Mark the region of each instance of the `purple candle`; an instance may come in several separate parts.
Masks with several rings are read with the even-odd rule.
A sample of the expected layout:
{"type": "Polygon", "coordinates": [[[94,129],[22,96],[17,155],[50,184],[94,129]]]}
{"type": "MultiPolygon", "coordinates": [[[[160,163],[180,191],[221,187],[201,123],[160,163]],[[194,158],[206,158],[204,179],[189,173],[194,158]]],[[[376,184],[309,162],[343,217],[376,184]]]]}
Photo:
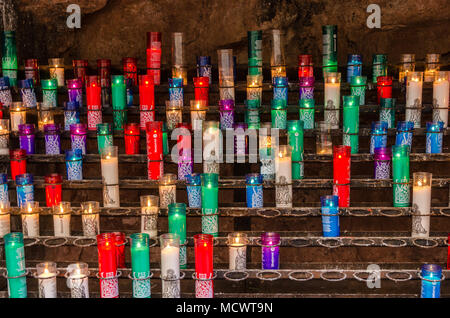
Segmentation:
{"type": "Polygon", "coordinates": [[[81,149],[83,155],[86,154],[86,125],[84,124],[78,123],[80,124],[74,124],[70,125],[71,138],[72,150],[79,149],[81,149]]]}
{"type": "Polygon", "coordinates": [[[226,99],[228,100],[221,100],[219,101],[220,121],[220,129],[222,129],[233,128],[234,120],[234,100],[230,99],[226,99]]]}
{"type": "Polygon", "coordinates": [[[312,75],[312,77],[300,77],[299,80],[299,99],[314,99],[314,85],[315,79],[312,75]]]}
{"type": "Polygon", "coordinates": [[[279,256],[280,234],[273,232],[268,232],[261,234],[262,256],[262,270],[271,269],[279,269],[279,256]]]}
{"type": "Polygon", "coordinates": [[[56,124],[46,124],[45,126],[44,124],[45,144],[46,154],[52,155],[56,155],[60,154],[61,150],[60,133],[60,129],[58,125],[56,124]]]}
{"type": "Polygon", "coordinates": [[[21,124],[18,126],[19,130],[19,136],[20,148],[25,150],[27,154],[34,154],[35,152],[35,128],[34,124],[21,124]]]}
{"type": "Polygon", "coordinates": [[[82,80],[80,79],[72,79],[67,81],[68,92],[69,102],[78,102],[79,107],[83,106],[82,105],[82,80]]]}
{"type": "Polygon", "coordinates": [[[391,164],[390,159],[391,161],[391,148],[383,147],[381,148],[375,148],[374,151],[374,169],[375,179],[388,179],[390,178],[391,164]]]}
{"type": "Polygon", "coordinates": [[[234,153],[238,156],[246,156],[244,155],[248,153],[248,139],[245,133],[247,129],[248,125],[245,123],[240,122],[242,123],[234,123],[233,127],[235,131],[234,144],[234,153]]]}

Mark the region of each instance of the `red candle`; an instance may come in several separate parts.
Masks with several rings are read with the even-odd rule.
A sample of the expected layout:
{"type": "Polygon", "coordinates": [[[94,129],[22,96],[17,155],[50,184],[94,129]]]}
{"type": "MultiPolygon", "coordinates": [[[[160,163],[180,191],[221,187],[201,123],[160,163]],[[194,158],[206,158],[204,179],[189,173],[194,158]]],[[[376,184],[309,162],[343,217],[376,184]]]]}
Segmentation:
{"type": "Polygon", "coordinates": [[[392,98],[392,87],[393,77],[391,76],[380,76],[378,77],[377,78],[377,103],[380,104],[380,98],[392,98]]]}
{"type": "Polygon", "coordinates": [[[147,74],[151,76],[155,85],[160,85],[160,78],[161,56],[161,32],[147,32],[147,74]]]}
{"type": "Polygon", "coordinates": [[[100,283],[101,295],[102,298],[118,298],[119,294],[118,278],[110,278],[117,276],[117,254],[116,239],[114,233],[103,233],[98,235],[97,236],[98,259],[99,267],[99,278],[109,278],[111,279],[100,279],[100,283]]]}
{"type": "Polygon", "coordinates": [[[10,150],[10,154],[11,176],[11,180],[15,180],[16,176],[22,174],[26,173],[26,150],[24,149],[13,149],[15,150],[10,150]]]}
{"type": "Polygon", "coordinates": [[[201,100],[206,101],[207,105],[208,104],[209,98],[209,78],[207,77],[194,77],[193,80],[194,84],[194,88],[195,100],[201,100]]]}
{"type": "Polygon", "coordinates": [[[84,85],[85,82],[85,78],[87,73],[88,61],[86,60],[73,60],[73,64],[74,76],[76,78],[80,78],[82,81],[84,85]]]}
{"type": "Polygon", "coordinates": [[[192,139],[190,132],[192,128],[190,124],[186,123],[180,123],[178,124],[177,124],[176,128],[180,128],[180,133],[177,138],[177,147],[179,155],[181,158],[185,158],[189,157],[190,159],[192,139]]]}
{"type": "Polygon", "coordinates": [[[146,122],[146,140],[147,148],[148,170],[148,180],[158,180],[163,173],[163,153],[162,122],[158,121],[146,122]]]}
{"type": "Polygon", "coordinates": [[[137,71],[137,59],[132,57],[126,57],[122,59],[122,61],[125,79],[129,79],[131,78],[133,82],[131,85],[136,86],[138,82],[137,71]]]}
{"type": "Polygon", "coordinates": [[[298,74],[299,78],[304,77],[313,77],[313,68],[312,55],[299,55],[298,58],[298,74]]]}
{"type": "Polygon", "coordinates": [[[155,101],[154,90],[153,77],[150,75],[141,75],[139,82],[139,89],[140,111],[140,126],[142,130],[146,130],[146,123],[149,121],[155,121],[155,115],[154,111],[155,107],[155,101]]]}
{"type": "Polygon", "coordinates": [[[115,238],[116,249],[117,265],[118,268],[125,268],[125,234],[121,232],[113,232],[110,234],[113,234],[115,238]]]}
{"type": "Polygon", "coordinates": [[[62,176],[56,173],[53,173],[46,176],[45,177],[45,185],[46,199],[46,203],[47,207],[54,207],[52,206],[57,205],[61,202],[62,194],[62,180],[63,182],[62,176]]]}
{"type": "Polygon", "coordinates": [[[140,129],[139,124],[135,123],[130,123],[125,125],[124,132],[125,146],[125,150],[126,154],[130,155],[139,154],[140,136],[140,129]]]}
{"type": "Polygon", "coordinates": [[[39,84],[40,80],[39,71],[38,60],[36,59],[26,59],[24,63],[25,73],[25,78],[28,79],[33,79],[33,84],[35,85],[39,84]]]}
{"type": "Polygon", "coordinates": [[[99,84],[98,76],[88,76],[86,79],[86,90],[87,110],[87,114],[88,130],[96,130],[97,124],[102,123],[102,119],[101,96],[101,88],[99,84]]]}
{"type": "Polygon", "coordinates": [[[107,59],[98,59],[97,62],[98,77],[100,78],[100,86],[103,87],[110,87],[111,85],[111,73],[110,69],[111,65],[111,60],[107,59]]]}
{"type": "Polygon", "coordinates": [[[198,234],[194,236],[195,262],[195,269],[197,277],[196,284],[196,298],[213,298],[213,280],[200,280],[203,279],[209,279],[213,277],[213,236],[209,234],[198,234]]]}
{"type": "Polygon", "coordinates": [[[3,119],[3,105],[0,101],[0,119],[3,119]]]}
{"type": "Polygon", "coordinates": [[[350,174],[351,152],[351,146],[335,146],[333,152],[333,194],[339,196],[339,207],[349,207],[350,201],[350,174]]]}

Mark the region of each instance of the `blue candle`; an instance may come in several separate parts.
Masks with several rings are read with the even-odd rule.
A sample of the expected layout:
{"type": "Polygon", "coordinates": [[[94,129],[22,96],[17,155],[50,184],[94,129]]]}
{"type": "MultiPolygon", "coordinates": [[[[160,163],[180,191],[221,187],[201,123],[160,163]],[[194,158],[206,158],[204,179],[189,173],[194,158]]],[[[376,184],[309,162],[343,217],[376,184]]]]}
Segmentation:
{"type": "Polygon", "coordinates": [[[67,172],[67,179],[70,180],[82,180],[82,150],[80,149],[77,149],[73,150],[66,150],[65,155],[66,164],[67,172]]]}
{"type": "Polygon", "coordinates": [[[184,95],[183,90],[183,78],[170,78],[168,79],[169,89],[169,99],[170,101],[179,103],[179,105],[183,105],[183,99],[184,95]]]}
{"type": "Polygon", "coordinates": [[[186,183],[188,199],[188,203],[190,208],[201,208],[201,178],[199,173],[194,173],[192,174],[186,175],[186,183]]]}
{"type": "Polygon", "coordinates": [[[351,83],[351,78],[354,76],[361,76],[362,74],[362,56],[358,54],[350,54],[348,55],[347,74],[347,82],[351,83]]]}
{"type": "Polygon", "coordinates": [[[421,266],[421,272],[422,281],[421,288],[421,298],[440,298],[440,283],[442,274],[442,270],[441,266],[433,264],[426,264],[421,266]]]}
{"type": "Polygon", "coordinates": [[[372,122],[371,129],[370,149],[370,153],[374,155],[374,149],[377,148],[383,148],[387,147],[387,128],[388,126],[386,122],[382,121],[378,121],[376,122],[372,122]]]}
{"type": "Polygon", "coordinates": [[[257,173],[251,173],[246,175],[246,198],[248,208],[259,208],[263,207],[263,178],[261,174],[257,173]]]}
{"type": "Polygon", "coordinates": [[[0,174],[0,202],[5,203],[9,202],[8,185],[8,178],[7,174],[0,174]]]}
{"type": "Polygon", "coordinates": [[[26,173],[25,174],[17,175],[15,180],[16,182],[16,187],[17,197],[18,207],[20,207],[26,203],[27,202],[34,201],[34,191],[33,178],[32,174],[26,173]]]}
{"type": "Polygon", "coordinates": [[[78,102],[67,102],[65,103],[64,116],[64,130],[66,131],[70,131],[70,125],[80,123],[80,119],[79,106],[78,102]]]}
{"type": "Polygon", "coordinates": [[[29,108],[35,108],[37,105],[36,95],[34,90],[33,83],[33,79],[28,79],[19,81],[20,91],[22,99],[23,106],[29,108]]]}
{"type": "Polygon", "coordinates": [[[327,195],[325,196],[321,196],[321,209],[322,215],[323,237],[337,237],[340,235],[339,218],[339,210],[338,201],[339,199],[337,195],[327,195]]]}
{"type": "Polygon", "coordinates": [[[209,79],[209,83],[212,83],[212,72],[211,57],[209,56],[197,56],[197,77],[208,77],[209,79]]]}
{"type": "Polygon", "coordinates": [[[404,145],[408,145],[411,150],[412,140],[413,136],[414,122],[408,121],[399,121],[397,125],[396,142],[396,146],[404,145]]]}
{"type": "Polygon", "coordinates": [[[440,121],[438,122],[427,122],[426,127],[426,153],[442,153],[443,137],[444,122],[440,121]]]}
{"type": "Polygon", "coordinates": [[[274,77],[273,80],[273,99],[276,100],[278,99],[285,100],[287,105],[288,99],[288,78],[286,77],[274,77]]]}

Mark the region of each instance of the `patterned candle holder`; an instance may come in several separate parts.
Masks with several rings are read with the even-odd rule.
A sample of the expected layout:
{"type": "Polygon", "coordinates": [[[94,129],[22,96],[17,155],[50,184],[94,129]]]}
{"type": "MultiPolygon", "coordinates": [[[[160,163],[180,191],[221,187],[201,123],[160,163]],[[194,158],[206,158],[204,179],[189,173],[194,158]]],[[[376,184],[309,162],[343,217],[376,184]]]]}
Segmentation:
{"type": "Polygon", "coordinates": [[[180,240],[177,234],[168,233],[160,236],[161,258],[161,269],[162,291],[162,298],[180,298],[180,265],[179,267],[180,259],[180,240]]]}
{"type": "Polygon", "coordinates": [[[88,237],[94,237],[100,234],[100,203],[96,201],[81,202],[81,212],[82,222],[83,236],[88,237]]]}
{"type": "Polygon", "coordinates": [[[88,264],[83,262],[77,262],[69,265],[65,274],[67,281],[67,285],[71,292],[71,298],[89,298],[89,271],[88,264]]]}
{"type": "Polygon", "coordinates": [[[17,175],[15,179],[16,185],[17,199],[18,207],[20,207],[24,206],[26,202],[29,202],[34,200],[34,192],[33,177],[32,175],[28,173],[23,173],[25,174],[17,175]]]}
{"type": "Polygon", "coordinates": [[[197,62],[196,67],[197,73],[197,77],[208,77],[209,81],[209,83],[212,83],[212,72],[211,57],[209,56],[197,56],[196,59],[197,62]]]}
{"type": "Polygon", "coordinates": [[[186,228],[186,205],[183,203],[171,203],[168,207],[168,225],[169,233],[173,234],[178,236],[179,242],[179,264],[178,269],[187,269],[187,251],[186,228]]]}
{"type": "Polygon", "coordinates": [[[340,99],[340,91],[341,73],[329,72],[325,73],[324,82],[324,120],[332,125],[332,129],[339,129],[339,121],[340,99]]]}
{"type": "Polygon", "coordinates": [[[112,124],[108,123],[99,123],[101,124],[97,124],[97,139],[99,155],[101,153],[104,148],[113,146],[113,129],[112,124]]]}
{"type": "Polygon", "coordinates": [[[37,106],[37,102],[36,95],[34,89],[33,80],[31,79],[25,79],[27,80],[23,80],[19,81],[20,91],[22,99],[23,106],[27,108],[34,108],[37,106]]]}
{"type": "Polygon", "coordinates": [[[350,85],[351,95],[355,96],[359,96],[360,98],[359,104],[361,105],[365,105],[365,95],[366,89],[367,77],[365,76],[353,76],[350,81],[350,85]]]}
{"type": "Polygon", "coordinates": [[[276,207],[285,208],[291,208],[293,199],[292,184],[292,150],[291,146],[287,145],[281,145],[276,149],[275,160],[275,199],[276,207]]]}
{"type": "Polygon", "coordinates": [[[169,89],[169,99],[175,104],[182,106],[183,104],[184,95],[183,91],[183,79],[181,78],[170,78],[168,79],[169,89]]]}
{"type": "Polygon", "coordinates": [[[288,97],[288,78],[286,77],[274,77],[272,82],[273,88],[273,100],[285,100],[287,105],[288,97]]]}
{"type": "Polygon", "coordinates": [[[220,129],[224,130],[225,129],[233,128],[234,120],[234,100],[221,100],[219,101],[220,123],[220,129]]]}
{"type": "Polygon", "coordinates": [[[211,235],[217,237],[219,225],[218,224],[219,219],[218,216],[219,213],[218,208],[218,183],[219,175],[216,173],[204,173],[201,175],[202,193],[201,195],[202,199],[202,233],[211,235]]]}
{"type": "Polygon", "coordinates": [[[219,163],[221,156],[221,132],[219,128],[219,123],[215,121],[206,121],[203,125],[203,172],[208,173],[219,173],[219,163]]]}
{"type": "Polygon", "coordinates": [[[272,128],[285,129],[286,129],[287,121],[287,107],[286,100],[280,99],[273,99],[271,102],[271,110],[272,128]]]}
{"type": "Polygon", "coordinates": [[[116,208],[120,207],[120,189],[119,185],[118,156],[118,148],[119,147],[115,146],[103,148],[100,154],[101,170],[102,181],[103,191],[103,206],[105,207],[116,208]]]}
{"type": "Polygon", "coordinates": [[[45,187],[46,203],[47,207],[52,207],[59,204],[61,202],[62,196],[62,185],[63,181],[62,176],[56,173],[52,173],[47,175],[46,175],[44,179],[45,183],[45,187]]]}
{"type": "Polygon", "coordinates": [[[229,251],[229,270],[234,271],[240,271],[246,269],[247,257],[247,245],[249,241],[246,233],[239,232],[229,233],[228,236],[227,243],[229,251]]]}
{"type": "Polygon", "coordinates": [[[166,101],[166,118],[167,126],[168,130],[172,130],[175,129],[178,124],[182,122],[182,112],[183,104],[173,100],[168,100],[170,101],[166,101]]]}
{"type": "Polygon", "coordinates": [[[245,112],[244,117],[245,115],[245,122],[248,126],[248,129],[259,129],[260,127],[260,120],[259,109],[249,109],[247,105],[247,103],[249,101],[245,101],[246,106],[247,106],[245,112]]]}
{"type": "Polygon", "coordinates": [[[169,173],[162,175],[159,179],[159,185],[160,207],[163,208],[167,208],[170,203],[172,203],[176,202],[176,186],[177,178],[175,174],[171,174],[169,173]]]}
{"type": "Polygon", "coordinates": [[[393,80],[392,76],[381,76],[377,78],[377,103],[380,104],[380,99],[383,98],[392,98],[392,84],[393,80]]]}
{"type": "MultiPolygon", "coordinates": [[[[0,175],[0,204],[4,204],[8,203],[9,205],[9,201],[8,182],[8,178],[7,174],[3,173],[1,174],[0,175]]],[[[1,205],[0,208],[2,207],[1,205]]]]}
{"type": "Polygon", "coordinates": [[[25,149],[27,154],[34,154],[35,152],[35,129],[34,124],[22,124],[20,125],[19,126],[19,139],[20,147],[21,149],[25,149]]]}
{"type": "Polygon", "coordinates": [[[56,205],[54,205],[52,209],[53,211],[53,215],[54,233],[55,237],[69,237],[71,234],[70,228],[71,216],[71,206],[70,202],[61,201],[56,205]]]}
{"type": "Polygon", "coordinates": [[[201,208],[201,178],[199,173],[194,173],[192,174],[186,175],[186,186],[187,190],[188,202],[190,208],[201,208]]]}
{"type": "Polygon", "coordinates": [[[280,235],[275,232],[266,232],[261,234],[261,240],[262,262],[262,270],[278,270],[280,266],[279,265],[279,256],[281,241],[280,235]]]}
{"type": "Polygon", "coordinates": [[[83,180],[82,171],[82,152],[79,148],[74,150],[67,150],[65,151],[65,155],[67,174],[67,178],[69,181],[74,180],[83,180]]]}
{"type": "Polygon", "coordinates": [[[45,107],[40,103],[38,103],[38,130],[40,131],[44,131],[44,126],[47,124],[54,124],[54,121],[53,108],[45,107]]]}
{"type": "MultiPolygon", "coordinates": [[[[88,130],[96,130],[96,125],[102,122],[102,110],[101,91],[102,89],[99,80],[98,76],[86,76],[86,93],[87,115],[87,124],[88,130]]],[[[81,105],[81,103],[78,104],[81,105]]]]}
{"type": "Polygon", "coordinates": [[[140,152],[139,147],[140,149],[140,128],[139,124],[135,123],[130,123],[125,125],[124,132],[125,152],[128,156],[129,155],[139,154],[140,152]]]}
{"type": "Polygon", "coordinates": [[[1,77],[0,80],[0,103],[5,107],[10,107],[12,104],[12,96],[10,88],[10,79],[7,77],[1,77]]]}
{"type": "Polygon", "coordinates": [[[302,54],[303,55],[298,55],[298,74],[299,80],[300,82],[300,78],[305,77],[312,77],[314,76],[313,71],[313,66],[312,55],[308,55],[302,54]]]}
{"type": "Polygon", "coordinates": [[[207,234],[195,234],[194,237],[195,267],[195,273],[192,275],[195,280],[195,284],[196,298],[213,298],[213,279],[214,275],[213,270],[213,248],[214,236],[207,234]]]}
{"type": "Polygon", "coordinates": [[[372,81],[373,83],[377,83],[377,78],[380,76],[387,76],[387,56],[384,54],[374,54],[372,58],[372,81]]]}
{"type": "Polygon", "coordinates": [[[73,102],[67,102],[65,103],[64,112],[64,130],[66,131],[70,131],[70,125],[75,124],[79,124],[80,122],[80,117],[79,106],[77,103],[73,102]]]}
{"type": "Polygon", "coordinates": [[[78,78],[74,79],[72,79],[67,81],[67,85],[68,97],[69,102],[78,102],[78,104],[81,108],[83,105],[83,85],[84,79],[78,78]]]}
{"type": "Polygon", "coordinates": [[[40,213],[39,202],[35,201],[28,201],[23,203],[20,207],[22,224],[22,229],[24,237],[36,237],[40,235],[39,226],[39,215],[40,213]]]}
{"type": "Polygon", "coordinates": [[[0,201],[0,237],[4,238],[7,234],[11,232],[11,223],[10,218],[11,220],[10,211],[10,205],[9,201],[0,201]]]}
{"type": "Polygon", "coordinates": [[[151,298],[151,284],[150,279],[151,275],[150,268],[150,260],[149,235],[145,233],[133,233],[130,237],[131,263],[132,270],[131,271],[130,277],[132,281],[133,298],[151,298]]]}
{"type": "Polygon", "coordinates": [[[115,235],[112,233],[104,233],[97,235],[97,241],[98,257],[99,271],[97,275],[100,281],[100,286],[101,298],[119,298],[119,286],[118,277],[120,276],[121,272],[116,269],[118,269],[117,260],[117,248],[115,242],[115,235]]]}
{"type": "Polygon", "coordinates": [[[57,92],[58,84],[59,84],[55,78],[51,78],[53,79],[46,79],[41,81],[41,85],[43,98],[43,102],[42,103],[43,107],[48,107],[50,108],[57,107],[57,92]]]}
{"type": "Polygon", "coordinates": [[[372,122],[371,127],[370,151],[371,154],[375,154],[374,153],[375,148],[383,148],[387,147],[387,123],[382,121],[377,121],[379,122],[372,122]]]}
{"type": "Polygon", "coordinates": [[[164,169],[163,162],[163,128],[162,122],[156,122],[146,122],[146,135],[147,155],[148,163],[147,167],[149,180],[158,180],[163,173],[164,169]]]}
{"type": "Polygon", "coordinates": [[[414,123],[410,121],[399,121],[397,124],[396,138],[396,142],[395,145],[397,146],[404,145],[408,145],[411,150],[413,134],[414,127],[414,123]]]}
{"type": "Polygon", "coordinates": [[[415,71],[415,54],[402,54],[400,58],[399,71],[399,82],[403,84],[407,83],[406,82],[406,77],[408,73],[408,72],[412,72],[415,71]]]}
{"type": "Polygon", "coordinates": [[[425,63],[424,82],[433,82],[436,74],[440,69],[440,54],[427,54],[426,56],[425,63]]]}
{"type": "Polygon", "coordinates": [[[419,276],[422,280],[421,285],[421,298],[440,298],[440,294],[441,282],[444,278],[442,274],[442,270],[441,266],[433,264],[425,264],[421,266],[421,271],[419,276]]]}
{"type": "Polygon", "coordinates": [[[248,42],[248,75],[262,75],[262,30],[256,30],[247,32],[248,42]]]}
{"type": "Polygon", "coordinates": [[[23,233],[13,232],[4,236],[5,251],[6,275],[8,286],[8,294],[10,298],[27,298],[27,287],[26,276],[28,272],[25,262],[25,255],[23,233]]]}
{"type": "Polygon", "coordinates": [[[72,150],[79,149],[81,150],[83,155],[87,154],[86,153],[86,139],[87,137],[86,132],[87,134],[86,125],[84,124],[73,124],[70,126],[71,138],[71,142],[72,150]]]}
{"type": "Polygon", "coordinates": [[[350,83],[353,76],[361,76],[362,74],[362,56],[358,54],[348,54],[347,63],[347,82],[350,83]]]}
{"type": "Polygon", "coordinates": [[[421,124],[422,100],[423,76],[423,72],[409,72],[407,76],[406,95],[406,100],[405,105],[406,107],[405,120],[414,122],[414,128],[420,128],[421,124]]]}
{"type": "Polygon", "coordinates": [[[33,81],[33,85],[39,85],[40,83],[39,67],[38,63],[38,59],[27,59],[25,60],[24,61],[24,68],[25,78],[28,79],[32,79],[33,81]]]}
{"type": "Polygon", "coordinates": [[[335,195],[320,196],[321,204],[322,225],[323,233],[324,237],[340,237],[339,214],[339,196],[335,195]]]}
{"type": "Polygon", "coordinates": [[[287,122],[287,127],[288,143],[291,147],[292,151],[292,179],[299,180],[304,178],[304,168],[303,155],[304,151],[303,142],[303,138],[304,132],[303,122],[299,120],[291,120],[287,122]]]}
{"type": "Polygon", "coordinates": [[[140,196],[141,212],[141,232],[149,235],[151,239],[156,239],[158,235],[157,227],[159,210],[159,197],[154,195],[146,195],[140,196]]]}
{"type": "Polygon", "coordinates": [[[307,99],[314,99],[314,87],[315,79],[312,75],[311,77],[300,77],[299,80],[299,98],[300,100],[307,99]]]}
{"type": "Polygon", "coordinates": [[[195,100],[204,100],[207,104],[209,100],[209,78],[207,77],[195,77],[193,78],[194,90],[194,96],[195,100]]]}
{"type": "Polygon", "coordinates": [[[125,79],[123,75],[113,75],[112,80],[111,88],[112,94],[113,119],[114,130],[118,131],[122,131],[124,125],[127,121],[127,105],[126,90],[126,86],[125,79]]]}
{"type": "Polygon", "coordinates": [[[428,238],[430,234],[430,220],[432,185],[432,174],[427,172],[415,172],[413,174],[412,207],[411,211],[412,215],[412,222],[411,237],[418,238],[428,238]]]}
{"type": "Polygon", "coordinates": [[[246,200],[248,208],[263,208],[263,176],[258,173],[252,173],[246,175],[246,196],[247,200],[246,200]]]}
{"type": "Polygon", "coordinates": [[[11,131],[19,131],[19,125],[21,124],[25,124],[26,122],[26,109],[23,107],[21,102],[15,102],[11,104],[10,113],[10,117],[11,131]]]}
{"type": "Polygon", "coordinates": [[[26,173],[26,151],[23,149],[12,149],[14,150],[10,150],[10,162],[11,180],[15,180],[16,176],[22,174],[26,173]]]}
{"type": "MultiPolygon", "coordinates": [[[[248,135],[247,137],[248,125],[245,123],[235,123],[234,125],[233,123],[234,135],[234,154],[236,155],[238,163],[243,162],[245,162],[245,155],[248,154],[249,150],[248,139],[249,141],[248,135]]],[[[228,153],[228,148],[227,151],[228,153]]]]}
{"type": "Polygon", "coordinates": [[[410,174],[409,170],[410,161],[409,159],[410,149],[408,145],[397,145],[392,147],[392,159],[393,181],[393,207],[408,207],[410,203],[410,174]]]}
{"type": "Polygon", "coordinates": [[[394,128],[395,126],[395,111],[396,99],[394,98],[380,98],[380,112],[379,121],[387,122],[388,128],[394,128]]]}
{"type": "Polygon", "coordinates": [[[74,77],[81,80],[81,84],[82,86],[85,82],[85,79],[87,74],[88,62],[88,60],[82,59],[76,59],[72,61],[73,67],[74,77]]]}
{"type": "Polygon", "coordinates": [[[314,129],[314,118],[315,106],[314,99],[300,99],[299,102],[299,119],[303,122],[304,126],[304,129],[314,129]]]}
{"type": "Polygon", "coordinates": [[[191,124],[193,131],[202,129],[202,124],[204,120],[205,122],[206,116],[206,112],[208,108],[207,103],[204,101],[191,100],[190,103],[190,108],[191,124]]]}
{"type": "Polygon", "coordinates": [[[392,157],[391,148],[383,147],[385,148],[375,148],[374,151],[374,178],[377,179],[390,179],[391,165],[391,159],[392,157]]]}
{"type": "MultiPolygon", "coordinates": [[[[11,86],[16,86],[17,84],[18,61],[17,52],[17,47],[16,42],[15,31],[2,31],[2,71],[3,75],[9,77],[11,81],[11,86]]],[[[5,19],[5,26],[11,22],[9,18],[7,23],[5,19]]]]}
{"type": "Polygon", "coordinates": [[[261,164],[260,168],[260,172],[263,177],[263,180],[274,180],[275,178],[275,153],[273,149],[269,147],[260,148],[259,151],[259,155],[261,164]]]}
{"type": "MultiPolygon", "coordinates": [[[[142,75],[139,79],[139,99],[140,121],[140,126],[142,130],[146,130],[145,129],[146,122],[155,120],[155,106],[154,85],[155,87],[154,80],[155,75],[142,75]]],[[[159,74],[158,77],[159,80],[159,74]]]]}
{"type": "Polygon", "coordinates": [[[193,170],[192,149],[192,139],[190,131],[190,124],[185,123],[181,123],[176,126],[178,133],[177,141],[178,165],[178,180],[185,180],[187,175],[191,174],[193,170]]]}
{"type": "Polygon", "coordinates": [[[261,107],[262,93],[262,76],[260,75],[247,75],[247,106],[252,109],[261,107]]]}
{"type": "Polygon", "coordinates": [[[440,121],[438,122],[427,122],[426,127],[426,153],[442,153],[443,139],[444,123],[440,121]]]}
{"type": "Polygon", "coordinates": [[[0,155],[9,155],[9,137],[10,133],[9,124],[9,120],[7,119],[0,119],[0,155]]]}
{"type": "Polygon", "coordinates": [[[45,126],[44,124],[45,146],[45,150],[47,155],[59,155],[61,151],[60,129],[58,124],[47,124],[45,126]]]}

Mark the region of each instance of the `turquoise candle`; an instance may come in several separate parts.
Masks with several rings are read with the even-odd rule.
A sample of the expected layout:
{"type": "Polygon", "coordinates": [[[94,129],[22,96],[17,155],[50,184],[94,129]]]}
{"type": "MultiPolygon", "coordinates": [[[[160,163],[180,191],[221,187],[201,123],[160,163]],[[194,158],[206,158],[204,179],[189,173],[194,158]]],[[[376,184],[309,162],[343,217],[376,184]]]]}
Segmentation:
{"type": "Polygon", "coordinates": [[[186,203],[172,203],[168,205],[168,223],[169,233],[178,235],[180,239],[180,269],[187,269],[187,261],[186,236],[186,203]]]}
{"type": "Polygon", "coordinates": [[[97,138],[99,154],[101,153],[102,149],[107,148],[105,147],[113,146],[113,129],[111,124],[109,123],[99,123],[101,124],[97,124],[97,138]]]}
{"type": "Polygon", "coordinates": [[[401,145],[397,146],[392,146],[392,158],[393,180],[393,207],[408,207],[410,203],[410,162],[409,157],[410,149],[408,145],[401,145]]]}
{"type": "Polygon", "coordinates": [[[114,130],[123,130],[124,123],[128,122],[127,121],[127,114],[126,110],[127,108],[126,87],[125,80],[123,75],[114,75],[113,78],[111,88],[112,86],[112,98],[113,116],[113,120],[114,130]]]}
{"type": "Polygon", "coordinates": [[[25,258],[24,246],[23,237],[23,233],[17,232],[7,233],[4,237],[6,265],[8,277],[14,277],[18,278],[8,278],[8,292],[10,298],[27,298],[27,287],[25,273],[26,275],[25,258]],[[17,277],[18,276],[23,276],[21,277],[17,277]]]}
{"type": "Polygon", "coordinates": [[[349,95],[351,96],[343,96],[343,145],[347,146],[351,146],[351,153],[354,154],[358,153],[359,144],[358,143],[359,121],[359,96],[349,95]]]}
{"type": "Polygon", "coordinates": [[[300,99],[299,102],[299,118],[304,124],[304,129],[314,129],[314,119],[315,107],[315,103],[314,99],[300,99]]]}
{"type": "Polygon", "coordinates": [[[151,289],[150,278],[146,278],[150,276],[149,235],[145,233],[135,233],[130,236],[131,253],[132,273],[132,277],[136,279],[133,280],[133,298],[151,298],[151,289]]]}
{"type": "Polygon", "coordinates": [[[299,180],[304,178],[304,171],[303,154],[304,150],[303,143],[303,122],[300,120],[291,120],[287,122],[288,138],[288,143],[292,148],[292,179],[299,180]]]}
{"type": "Polygon", "coordinates": [[[219,175],[216,173],[204,173],[201,175],[202,189],[202,234],[210,234],[216,237],[218,236],[218,181],[219,175]]]}
{"type": "Polygon", "coordinates": [[[287,117],[287,107],[286,100],[278,99],[273,99],[271,103],[271,112],[272,128],[285,129],[286,129],[287,117]]]}

